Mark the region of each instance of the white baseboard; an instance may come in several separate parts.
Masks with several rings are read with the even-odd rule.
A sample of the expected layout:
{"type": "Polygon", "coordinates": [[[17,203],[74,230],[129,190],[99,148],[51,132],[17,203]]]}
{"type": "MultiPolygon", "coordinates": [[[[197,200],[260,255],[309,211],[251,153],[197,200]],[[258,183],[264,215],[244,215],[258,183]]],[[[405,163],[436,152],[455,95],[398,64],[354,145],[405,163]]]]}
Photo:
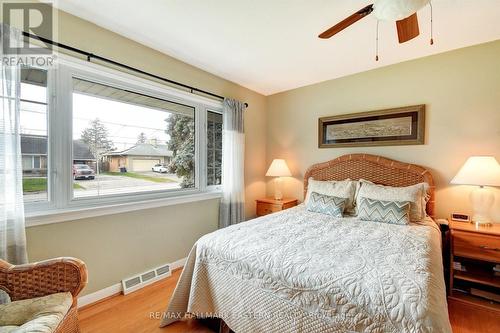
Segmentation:
{"type": "Polygon", "coordinates": [[[185,264],[187,260],[187,257],[183,258],[171,263],[170,266],[170,270],[172,271],[177,269],[180,268],[184,267],[185,264]]]}
{"type": "Polygon", "coordinates": [[[112,296],[118,294],[122,292],[122,283],[118,283],[103,289],[97,291],[90,294],[85,295],[78,298],[78,308],[97,302],[107,297],[112,296]]]}
{"type": "MultiPolygon", "coordinates": [[[[90,294],[85,295],[78,298],[78,308],[97,302],[105,298],[118,294],[122,292],[122,283],[118,283],[113,285],[97,291],[90,294]]],[[[182,268],[187,260],[187,257],[178,260],[170,264],[170,270],[172,271],[179,268],[182,268]]]]}

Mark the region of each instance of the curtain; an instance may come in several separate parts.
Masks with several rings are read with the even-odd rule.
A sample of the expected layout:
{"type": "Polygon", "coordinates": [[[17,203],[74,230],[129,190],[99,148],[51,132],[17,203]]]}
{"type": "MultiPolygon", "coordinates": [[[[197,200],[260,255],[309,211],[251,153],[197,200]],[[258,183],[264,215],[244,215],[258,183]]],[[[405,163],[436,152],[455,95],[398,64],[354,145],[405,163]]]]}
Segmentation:
{"type": "Polygon", "coordinates": [[[223,158],[222,167],[223,195],[220,206],[219,229],[244,221],[244,204],[245,200],[244,189],[244,151],[245,147],[244,126],[244,111],[246,107],[244,103],[231,99],[225,99],[223,103],[223,158]]]}
{"type": "MultiPolygon", "coordinates": [[[[6,66],[2,60],[0,67],[1,108],[0,113],[0,258],[14,264],[22,264],[27,262],[23,196],[20,133],[20,66],[6,66]]],[[[3,43],[10,39],[11,45],[21,38],[19,30],[10,27],[2,23],[0,27],[2,40],[1,54],[2,58],[16,55],[4,54],[3,43]]]]}

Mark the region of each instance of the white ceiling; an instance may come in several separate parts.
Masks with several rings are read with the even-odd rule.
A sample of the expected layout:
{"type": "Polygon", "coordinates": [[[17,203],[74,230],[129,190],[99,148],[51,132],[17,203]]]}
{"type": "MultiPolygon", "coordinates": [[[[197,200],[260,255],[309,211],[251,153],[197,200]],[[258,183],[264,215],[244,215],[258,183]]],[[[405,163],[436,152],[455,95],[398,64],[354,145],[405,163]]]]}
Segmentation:
{"type": "Polygon", "coordinates": [[[398,44],[395,24],[391,22],[380,22],[380,61],[375,63],[375,19],[372,14],[329,40],[322,40],[316,37],[320,32],[373,1],[367,0],[126,0],[58,0],[56,5],[63,10],[183,61],[263,94],[267,95],[383,66],[484,42],[500,39],[500,0],[434,0],[434,46],[429,46],[430,24],[430,12],[428,6],[418,12],[421,36],[404,44],[398,44]]]}

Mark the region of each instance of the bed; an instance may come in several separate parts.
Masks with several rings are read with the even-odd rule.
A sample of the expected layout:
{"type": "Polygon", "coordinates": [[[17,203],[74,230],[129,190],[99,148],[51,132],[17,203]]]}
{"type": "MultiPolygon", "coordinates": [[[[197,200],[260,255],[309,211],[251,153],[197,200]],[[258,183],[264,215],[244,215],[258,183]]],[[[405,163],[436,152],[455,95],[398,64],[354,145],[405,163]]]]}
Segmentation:
{"type": "Polygon", "coordinates": [[[225,228],[201,237],[193,247],[162,321],[162,327],[178,320],[189,314],[199,317],[219,317],[236,333],[255,332],[452,332],[448,318],[441,252],[440,231],[432,219],[434,212],[434,185],[431,173],[422,167],[364,154],[352,154],[310,167],[304,177],[304,192],[307,191],[309,177],[319,180],[365,179],[376,183],[393,186],[404,186],[425,182],[429,185],[429,198],[426,208],[428,217],[419,222],[405,226],[363,221],[356,217],[338,218],[306,210],[303,205],[225,228]]]}

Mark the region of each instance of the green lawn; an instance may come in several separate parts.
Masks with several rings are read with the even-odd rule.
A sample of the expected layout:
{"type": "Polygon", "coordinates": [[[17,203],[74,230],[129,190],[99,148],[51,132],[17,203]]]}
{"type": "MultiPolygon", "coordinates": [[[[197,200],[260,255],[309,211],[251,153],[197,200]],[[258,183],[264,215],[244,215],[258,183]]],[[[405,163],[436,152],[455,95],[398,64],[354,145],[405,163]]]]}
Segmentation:
{"type": "Polygon", "coordinates": [[[47,179],[45,178],[24,178],[23,181],[23,191],[26,192],[39,192],[46,191],[47,187],[47,179]]]}
{"type": "Polygon", "coordinates": [[[105,175],[118,176],[122,176],[139,179],[147,180],[152,182],[161,183],[166,183],[175,182],[175,181],[168,178],[150,176],[137,173],[129,172],[122,173],[120,172],[104,172],[101,174],[105,175]]]}
{"type": "MultiPolygon", "coordinates": [[[[23,181],[23,192],[42,192],[47,190],[47,179],[45,178],[24,178],[23,181]]],[[[73,189],[85,189],[84,187],[78,184],[74,183],[73,185],[73,189]]]]}

